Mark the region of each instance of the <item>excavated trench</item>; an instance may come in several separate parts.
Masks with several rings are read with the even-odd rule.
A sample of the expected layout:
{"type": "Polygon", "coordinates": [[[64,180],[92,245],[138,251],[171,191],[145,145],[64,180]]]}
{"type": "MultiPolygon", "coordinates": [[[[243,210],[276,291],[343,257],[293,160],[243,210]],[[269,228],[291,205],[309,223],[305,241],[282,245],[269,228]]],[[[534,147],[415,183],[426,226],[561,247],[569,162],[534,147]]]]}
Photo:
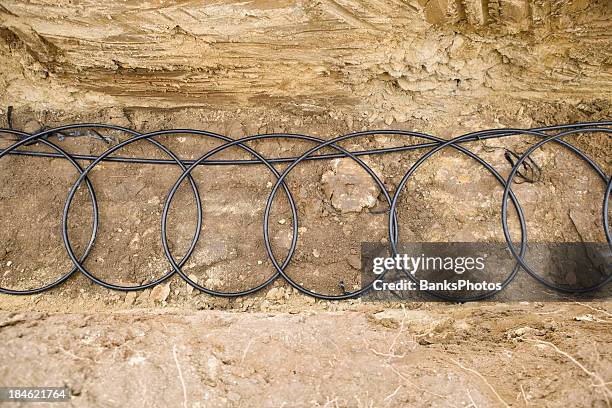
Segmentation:
{"type": "MultiPolygon", "coordinates": [[[[420,131],[446,139],[473,131],[494,128],[530,128],[568,123],[611,120],[611,10],[607,1],[396,1],[257,1],[242,3],[225,0],[213,3],[34,2],[0,1],[0,126],[29,132],[72,123],[108,123],[144,133],[164,129],[201,129],[234,138],[263,133],[297,133],[328,139],[354,131],[384,129],[420,131]]],[[[78,273],[54,289],[30,296],[0,295],[0,384],[68,385],[78,405],[130,405],[146,383],[145,405],[252,406],[258,395],[262,406],[526,406],[607,406],[610,396],[609,301],[454,304],[410,302],[401,305],[359,301],[327,302],[300,294],[281,279],[252,295],[231,299],[201,294],[176,276],[156,287],[126,294],[102,288],[78,273]],[[170,384],[171,391],[162,397],[150,389],[170,384]]],[[[387,203],[368,174],[349,159],[302,162],[286,179],[299,214],[299,240],[287,273],[304,288],[334,296],[359,287],[361,242],[387,242],[387,203]]],[[[200,240],[183,270],[193,282],[225,293],[244,290],[265,282],[275,272],[265,250],[261,219],[276,176],[264,165],[206,166],[192,171],[202,201],[203,217],[200,240]]],[[[161,217],[167,195],[181,173],[179,166],[102,162],[88,176],[95,189],[100,221],[96,242],[83,265],[95,276],[113,285],[139,285],[157,279],[170,269],[161,243],[161,217]]],[[[31,289],[56,280],[73,267],[62,243],[61,223],[65,200],[79,173],[66,159],[8,155],[0,159],[0,287],[31,289]]],[[[502,187],[479,163],[447,148],[423,164],[408,183],[398,206],[400,240],[435,242],[471,241],[504,242],[500,221],[502,187]]],[[[548,144],[531,156],[541,171],[536,180],[515,185],[532,242],[605,242],[601,216],[605,182],[587,165],[561,146],[548,144]]],[[[187,250],[196,229],[197,211],[193,193],[185,183],[179,189],[168,214],[168,239],[177,258],[187,250]]],[[[537,138],[524,135],[464,144],[506,176],[512,168],[504,152],[524,153],[537,138]]],[[[366,156],[364,160],[391,193],[424,150],[366,156]]],[[[98,155],[129,136],[126,132],[100,129],[110,142],[87,130],[49,139],[71,154],[98,155]]],[[[291,244],[293,220],[286,195],[278,193],[270,217],[271,245],[281,260],[291,244]]],[[[84,187],[78,189],[70,212],[69,235],[79,255],[92,233],[91,201],[84,187]]],[[[567,137],[609,175],[612,171],[612,137],[601,132],[567,137]]],[[[156,138],[182,160],[196,159],[220,143],[197,135],[172,134],[156,138]]],[[[314,144],[287,138],[248,143],[266,158],[299,156],[314,144]]],[[[350,151],[385,148],[420,141],[383,134],[352,139],[340,145],[350,151]]],[[[144,139],[116,152],[117,156],[168,158],[144,139]]],[[[235,146],[219,154],[215,159],[250,159],[250,155],[235,146]]],[[[13,143],[6,134],[0,138],[0,149],[13,143]]],[[[519,225],[511,219],[511,230],[516,238],[519,225]]],[[[38,144],[27,148],[50,152],[38,144]]]]}

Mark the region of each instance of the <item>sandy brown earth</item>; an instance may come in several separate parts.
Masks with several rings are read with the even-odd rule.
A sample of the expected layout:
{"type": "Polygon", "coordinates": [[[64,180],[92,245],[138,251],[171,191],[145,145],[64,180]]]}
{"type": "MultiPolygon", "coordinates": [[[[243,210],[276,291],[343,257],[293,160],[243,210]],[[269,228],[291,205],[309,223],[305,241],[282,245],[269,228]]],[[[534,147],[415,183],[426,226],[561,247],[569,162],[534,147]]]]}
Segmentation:
{"type": "MultiPolygon", "coordinates": [[[[445,138],[487,128],[530,127],[612,118],[611,11],[608,1],[413,0],[232,1],[198,2],[97,2],[0,0],[0,127],[8,127],[8,107],[13,106],[12,126],[26,131],[78,122],[111,123],[143,132],[175,128],[204,129],[234,138],[261,133],[301,133],[327,139],[352,131],[389,128],[421,131],[445,138]]],[[[69,386],[75,406],[390,407],[394,406],[517,407],[606,407],[612,404],[611,301],[452,304],[420,303],[324,302],[300,294],[280,280],[255,295],[230,300],[201,294],[176,277],[152,289],[127,294],[102,288],[78,274],[50,292],[24,297],[0,295],[0,386],[69,386]]],[[[387,236],[386,203],[366,173],[347,160],[302,163],[286,179],[299,211],[299,243],[287,272],[307,289],[337,295],[360,284],[359,251],[361,242],[384,242],[387,236]]],[[[184,270],[194,281],[213,289],[236,292],[265,281],[273,272],[264,247],[261,220],[274,177],[264,166],[204,166],[193,172],[203,204],[202,237],[184,270]]],[[[78,174],[64,159],[1,158],[0,163],[0,286],[18,289],[32,288],[58,278],[73,267],[63,248],[60,223],[66,196],[78,174]]],[[[179,167],[104,163],[90,173],[100,208],[98,240],[84,265],[96,276],[113,284],[133,285],[152,281],[169,269],[160,241],[160,216],[168,192],[180,174],[179,167]]],[[[447,149],[426,162],[407,185],[398,208],[401,241],[503,241],[500,225],[501,188],[494,178],[473,161],[447,149]]],[[[559,146],[547,145],[532,156],[543,171],[538,181],[513,186],[526,214],[529,240],[541,242],[605,241],[600,208],[605,184],[593,170],[559,146]]],[[[194,193],[182,185],[170,211],[169,241],[178,258],[187,247],[196,227],[194,193]]],[[[391,193],[423,151],[365,158],[391,193]]],[[[535,139],[524,136],[465,145],[491,163],[505,178],[511,167],[504,157],[504,148],[523,153],[535,139]]],[[[70,213],[70,238],[80,254],[91,231],[91,207],[85,190],[80,188],[70,213]]],[[[271,222],[272,245],[280,259],[287,251],[293,224],[285,196],[274,200],[271,222]]],[[[612,171],[612,137],[600,133],[570,138],[609,175],[612,171]]],[[[157,138],[181,158],[196,158],[220,143],[200,137],[176,134],[157,138]]],[[[294,156],[313,145],[289,139],[250,143],[264,157],[294,156]]],[[[109,145],[90,136],[53,141],[71,153],[101,154],[109,145]]],[[[341,145],[352,151],[419,142],[381,135],[348,141],[341,145]]],[[[166,158],[157,148],[143,140],[119,152],[126,156],[166,158]]],[[[230,149],[216,158],[251,158],[239,149],[230,149]]],[[[100,131],[118,141],[128,137],[119,131],[100,131]]],[[[510,229],[518,239],[517,223],[511,218],[510,229]]],[[[0,149],[12,143],[2,135],[0,149]]]]}
{"type": "MultiPolygon", "coordinates": [[[[287,272],[307,288],[324,294],[341,294],[340,280],[348,290],[356,289],[361,280],[359,255],[361,242],[385,242],[388,236],[385,198],[367,173],[348,159],[302,163],[286,178],[299,213],[298,247],[287,272]]],[[[266,281],[274,272],[265,250],[262,229],[263,211],[275,178],[267,167],[259,166],[202,166],[193,172],[203,204],[202,235],[184,271],[205,287],[227,292],[248,289],[266,281]]],[[[161,246],[161,213],[169,190],[181,173],[177,165],[147,165],[103,163],[90,172],[100,211],[100,226],[97,239],[85,265],[94,275],[112,284],[137,285],[159,278],[170,268],[161,246]]],[[[67,195],[78,174],[65,159],[34,159],[12,156],[0,160],[6,182],[0,187],[0,201],[12,214],[2,220],[0,235],[3,243],[1,283],[16,289],[33,288],[52,281],[70,270],[71,263],[62,245],[61,217],[67,195]]],[[[441,151],[419,168],[402,194],[399,207],[400,239],[407,241],[504,241],[500,225],[501,185],[481,165],[455,151],[441,151]]],[[[542,172],[539,182],[518,184],[513,187],[525,213],[529,239],[535,242],[605,242],[601,218],[601,203],[605,184],[590,167],[560,146],[547,145],[533,155],[542,172]]],[[[170,208],[168,236],[176,258],[180,258],[192,240],[196,224],[195,198],[185,183],[170,208]]],[[[213,114],[194,110],[186,117],[158,113],[154,119],[146,109],[127,116],[132,126],[143,131],[167,127],[208,129],[235,137],[249,135],[243,130],[224,132],[217,123],[204,121],[213,114]]],[[[270,228],[272,246],[280,262],[285,257],[291,241],[293,222],[284,193],[275,197],[270,228]]],[[[501,140],[471,143],[467,146],[495,166],[506,177],[511,167],[505,159],[503,146],[521,153],[536,139],[522,136],[501,140]]],[[[422,151],[365,158],[391,192],[422,151]]],[[[81,250],[91,233],[92,212],[86,190],[82,188],[70,212],[70,237],[81,250]]],[[[189,135],[170,135],[156,138],[181,158],[194,159],[220,143],[189,135]]],[[[612,137],[602,134],[589,134],[571,140],[590,155],[605,173],[611,170],[609,150],[612,137]]],[[[323,139],[349,131],[347,127],[329,119],[316,124],[314,119],[301,119],[304,125],[293,128],[271,119],[265,129],[313,134],[309,129],[316,128],[323,139]]],[[[287,139],[250,144],[267,157],[298,155],[313,144],[287,139]]],[[[84,290],[81,281],[74,279],[59,287],[60,300],[84,297],[122,299],[126,295],[111,294],[99,287],[84,290]]],[[[390,135],[361,138],[342,144],[353,151],[419,142],[414,138],[407,140],[390,135]]],[[[88,137],[68,139],[57,143],[71,153],[102,153],[109,145],[88,137]]],[[[144,140],[120,150],[117,155],[168,158],[164,153],[144,140]]],[[[193,304],[193,294],[178,282],[171,285],[180,304],[193,304]]],[[[114,122],[107,111],[80,120],[105,123],[114,122]]],[[[212,158],[252,158],[236,148],[212,158]]],[[[15,126],[24,126],[33,119],[27,114],[15,114],[15,126]]],[[[32,304],[32,298],[10,298],[6,304],[32,304]]],[[[573,121],[592,120],[606,116],[575,115],[573,121]]],[[[517,241],[521,234],[514,219],[509,223],[517,241]]],[[[245,115],[227,125],[239,127],[249,119],[245,115]]],[[[104,133],[122,140],[128,136],[117,131],[104,133]]],[[[136,303],[148,301],[147,290],[137,296],[136,303]]],[[[526,126],[524,122],[507,120],[510,127],[526,126]]],[[[457,128],[455,135],[480,128],[457,128]]],[[[44,296],[35,301],[48,302],[44,296]]]]}
{"type": "Polygon", "coordinates": [[[303,115],[326,114],[339,110],[365,116],[369,121],[402,122],[418,117],[432,121],[442,115],[478,114],[493,97],[506,104],[516,101],[560,101],[606,96],[601,92],[610,86],[610,6],[607,0],[531,0],[523,1],[501,0],[325,0],[319,1],[291,0],[219,1],[211,2],[150,0],[146,2],[48,1],[3,0],[0,9],[0,55],[8,56],[2,81],[8,92],[2,99],[9,104],[67,111],[88,106],[132,106],[163,107],[206,106],[224,109],[279,106],[303,115]]]}
{"type": "MultiPolygon", "coordinates": [[[[233,300],[202,295],[175,277],[157,288],[125,294],[100,288],[78,274],[52,292],[25,297],[2,295],[0,385],[66,385],[72,390],[74,406],[367,406],[552,406],[609,406],[612,359],[607,350],[610,342],[610,303],[485,303],[470,305],[432,303],[380,304],[359,301],[321,302],[299,294],[280,280],[259,294],[233,300]]],[[[209,168],[198,169],[195,175],[202,192],[205,221],[202,237],[187,271],[200,283],[222,290],[238,290],[263,281],[271,274],[261,235],[262,210],[273,178],[263,167],[209,168]]],[[[105,164],[91,173],[101,209],[101,232],[87,265],[98,276],[114,283],[137,284],[159,276],[167,266],[159,240],[159,217],[167,192],[180,172],[175,167],[105,164]]],[[[2,284],[23,289],[49,280],[68,270],[70,263],[62,247],[59,225],[65,197],[77,174],[62,160],[11,158],[0,160],[5,175],[0,204],[12,214],[2,219],[2,284]]],[[[300,245],[288,272],[314,290],[339,294],[338,280],[357,285],[360,277],[354,262],[361,241],[385,239],[385,217],[365,206],[358,212],[345,212],[325,192],[340,169],[331,162],[304,164],[289,182],[300,211],[300,245]]],[[[447,152],[421,169],[409,195],[419,201],[401,204],[402,237],[439,241],[459,239],[499,240],[499,188],[487,174],[460,156],[447,152]],[[458,187],[445,176],[450,168],[465,187],[458,187]]],[[[536,156],[545,171],[541,182],[516,186],[529,219],[530,236],[556,241],[602,240],[600,206],[603,182],[560,148],[549,147],[536,156]],[[543,200],[554,190],[561,200],[543,200]]],[[[186,188],[177,198],[171,237],[184,249],[194,228],[194,200],[186,188]]],[[[373,158],[372,163],[392,186],[418,155],[373,158]]],[[[76,201],[71,229],[75,242],[83,242],[90,232],[90,209],[85,194],[76,201]]],[[[195,157],[206,148],[201,141],[175,137],[162,140],[183,157],[195,157]]],[[[578,141],[603,166],[609,166],[606,138],[578,141]]],[[[105,143],[82,137],[60,143],[72,152],[101,152],[105,143]]],[[[285,204],[280,196],[273,219],[276,238],[290,230],[285,204]]],[[[290,155],[305,147],[300,144],[257,145],[264,153],[290,155]]],[[[475,151],[489,156],[506,173],[510,167],[498,154],[473,143],[475,151]]],[[[124,153],[136,155],[159,154],[143,142],[124,153]]],[[[390,140],[372,139],[351,146],[356,149],[385,146],[390,140]]],[[[367,202],[371,183],[365,179],[362,191],[352,191],[358,202],[367,202]]],[[[275,248],[283,249],[283,241],[277,238],[275,248]]],[[[376,194],[373,210],[382,204],[376,194]]],[[[233,151],[227,157],[246,157],[233,151]]],[[[329,125],[328,132],[343,132],[329,125]]]]}
{"type": "Polygon", "coordinates": [[[3,344],[0,356],[0,385],[43,384],[69,387],[74,396],[71,403],[75,406],[133,406],[234,407],[242,406],[287,407],[325,406],[374,407],[505,407],[606,407],[611,397],[608,382],[611,375],[609,336],[610,313],[598,305],[567,304],[409,305],[404,309],[381,310],[374,305],[360,305],[351,311],[335,312],[303,309],[297,314],[275,313],[186,312],[180,309],[157,311],[133,309],[119,313],[74,314],[4,313],[0,319],[0,340],[3,344]]]}

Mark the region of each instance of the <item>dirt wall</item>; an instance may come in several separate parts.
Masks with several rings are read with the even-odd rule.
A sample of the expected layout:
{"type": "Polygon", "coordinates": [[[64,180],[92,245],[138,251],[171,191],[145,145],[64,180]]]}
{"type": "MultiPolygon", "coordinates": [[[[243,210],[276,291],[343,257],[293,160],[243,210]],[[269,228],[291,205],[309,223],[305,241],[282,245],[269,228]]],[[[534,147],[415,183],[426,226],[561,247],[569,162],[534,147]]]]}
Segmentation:
{"type": "Polygon", "coordinates": [[[434,120],[441,115],[477,114],[479,104],[493,100],[530,102],[553,101],[586,101],[603,98],[612,83],[610,64],[610,6],[608,1],[414,0],[376,0],[273,1],[259,0],[246,3],[231,1],[209,2],[111,2],[3,1],[0,10],[0,52],[3,60],[0,75],[5,91],[0,95],[2,104],[60,111],[83,112],[102,107],[131,106],[166,107],[201,106],[224,110],[277,107],[304,115],[340,110],[367,117],[369,121],[404,122],[412,118],[434,120]]]}

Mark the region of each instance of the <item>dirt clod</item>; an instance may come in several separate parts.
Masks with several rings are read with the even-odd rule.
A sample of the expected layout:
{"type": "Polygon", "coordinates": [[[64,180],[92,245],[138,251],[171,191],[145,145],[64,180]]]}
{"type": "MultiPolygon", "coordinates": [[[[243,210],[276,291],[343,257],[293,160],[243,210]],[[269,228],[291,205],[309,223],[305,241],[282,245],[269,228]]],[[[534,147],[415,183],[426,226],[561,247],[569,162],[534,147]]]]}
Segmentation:
{"type": "Polygon", "coordinates": [[[378,194],[378,189],[375,183],[367,173],[356,163],[349,159],[337,159],[332,161],[330,169],[322,175],[321,180],[325,194],[335,208],[343,213],[352,212],[358,212],[365,208],[370,208],[375,205],[378,194]]]}
{"type": "Polygon", "coordinates": [[[162,284],[155,286],[151,291],[149,297],[152,302],[155,302],[160,303],[166,301],[170,293],[170,285],[168,284],[162,284]]]}

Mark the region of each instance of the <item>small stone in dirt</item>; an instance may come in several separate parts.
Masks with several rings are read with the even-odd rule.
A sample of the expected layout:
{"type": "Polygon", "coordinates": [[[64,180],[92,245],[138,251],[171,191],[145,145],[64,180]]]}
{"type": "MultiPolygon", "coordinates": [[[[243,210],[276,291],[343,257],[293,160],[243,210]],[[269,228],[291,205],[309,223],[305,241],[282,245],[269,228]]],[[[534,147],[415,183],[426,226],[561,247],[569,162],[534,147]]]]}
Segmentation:
{"type": "MultiPolygon", "coordinates": [[[[193,283],[198,284],[198,277],[193,274],[189,274],[188,277],[193,283]]],[[[188,294],[192,294],[193,293],[195,288],[190,284],[188,284],[186,289],[188,294]]],[[[200,292],[198,291],[195,293],[197,294],[200,292]]]]}
{"type": "Polygon", "coordinates": [[[29,133],[34,133],[40,130],[41,130],[42,126],[41,125],[38,121],[34,120],[29,120],[23,127],[23,131],[29,133]]]}
{"type": "Polygon", "coordinates": [[[531,336],[535,335],[536,336],[541,336],[545,334],[544,331],[540,330],[530,327],[526,326],[528,327],[523,327],[508,331],[506,335],[508,340],[513,339],[520,339],[526,335],[531,336]]]}
{"type": "Polygon", "coordinates": [[[346,118],[345,116],[345,123],[349,131],[351,131],[353,130],[353,126],[354,122],[352,117],[351,116],[347,116],[346,118]]]}
{"type": "Polygon", "coordinates": [[[140,291],[135,301],[135,303],[138,303],[143,304],[147,303],[149,299],[149,295],[148,291],[142,291],[141,293],[140,291]]]}
{"type": "Polygon", "coordinates": [[[279,301],[283,299],[285,295],[285,292],[283,288],[278,287],[270,289],[266,295],[266,299],[277,301],[279,301]]]}
{"type": "Polygon", "coordinates": [[[215,357],[211,355],[208,359],[206,366],[206,373],[209,381],[216,382],[218,379],[219,375],[219,371],[221,364],[219,360],[215,357]]]}
{"type": "Polygon", "coordinates": [[[8,261],[6,264],[7,267],[10,267],[11,266],[13,262],[12,261],[8,261]]]}
{"type": "MultiPolygon", "coordinates": [[[[429,327],[432,323],[441,322],[434,319],[430,313],[426,311],[416,310],[389,309],[376,313],[371,316],[371,321],[379,324],[385,327],[392,328],[398,328],[403,320],[410,322],[414,325],[429,327]]],[[[441,324],[437,324],[438,327],[441,324]]]]}
{"type": "Polygon", "coordinates": [[[284,219],[280,219],[278,222],[279,224],[284,225],[286,222],[286,220],[284,219]]]}
{"type": "Polygon", "coordinates": [[[155,196],[150,199],[149,199],[147,203],[150,204],[155,205],[159,205],[161,201],[161,199],[157,196],[155,196]]]}
{"type": "Polygon", "coordinates": [[[219,279],[215,278],[208,278],[203,286],[210,288],[214,288],[213,289],[222,287],[223,285],[223,281],[219,279]]]}
{"type": "Polygon", "coordinates": [[[315,258],[319,258],[320,257],[320,253],[318,249],[313,249],[312,253],[315,258]]]}
{"type": "Polygon", "coordinates": [[[579,321],[591,321],[589,322],[595,321],[595,319],[593,315],[589,314],[584,314],[586,315],[578,316],[574,317],[574,320],[579,321]]]}
{"type": "Polygon", "coordinates": [[[128,292],[125,298],[124,302],[126,306],[130,306],[133,305],[138,295],[138,293],[134,291],[130,291],[132,292],[128,292]]]}
{"type": "Polygon", "coordinates": [[[425,346],[433,344],[433,340],[428,338],[425,336],[423,337],[419,337],[418,341],[416,342],[420,345],[425,346]]]}
{"type": "Polygon", "coordinates": [[[169,283],[164,285],[158,285],[153,288],[149,296],[149,299],[154,302],[158,302],[160,303],[166,300],[168,297],[170,293],[170,287],[169,283]]]}
{"type": "Polygon", "coordinates": [[[361,263],[360,256],[358,255],[350,255],[347,259],[348,264],[353,268],[357,270],[360,270],[361,268],[361,263]]]}
{"type": "Polygon", "coordinates": [[[334,207],[344,213],[349,212],[360,212],[364,207],[372,208],[376,203],[378,194],[378,190],[377,186],[368,173],[356,163],[348,159],[337,159],[332,161],[332,168],[322,175],[321,181],[324,193],[331,202],[334,207]]]}
{"type": "Polygon", "coordinates": [[[384,120],[386,125],[391,125],[393,122],[394,118],[392,114],[390,113],[388,113],[385,117],[385,119],[384,120]]]}
{"type": "Polygon", "coordinates": [[[317,300],[317,299],[311,296],[303,295],[302,296],[303,298],[306,303],[311,304],[315,304],[317,300]]]}

